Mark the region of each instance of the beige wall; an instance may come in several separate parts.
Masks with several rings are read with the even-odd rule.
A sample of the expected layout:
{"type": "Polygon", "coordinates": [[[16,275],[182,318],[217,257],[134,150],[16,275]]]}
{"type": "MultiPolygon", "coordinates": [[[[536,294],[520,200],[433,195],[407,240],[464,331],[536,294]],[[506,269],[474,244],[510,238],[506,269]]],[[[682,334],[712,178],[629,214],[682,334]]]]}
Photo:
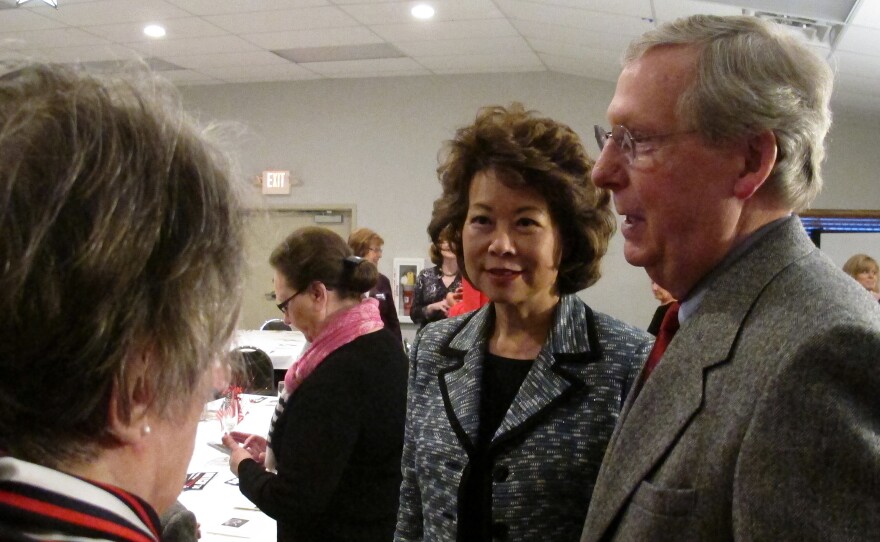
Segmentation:
{"type": "MultiPolygon", "coordinates": [[[[253,176],[265,169],[289,169],[304,185],[293,188],[291,196],[268,200],[267,205],[351,204],[356,208],[357,225],[375,229],[387,240],[380,270],[390,277],[393,257],[427,257],[428,240],[425,230],[433,201],[440,192],[435,173],[440,143],[451,136],[455,128],[472,121],[478,106],[516,101],[569,124],[584,137],[589,152],[596,153],[592,124],[604,122],[604,111],[613,92],[612,83],[544,72],[539,73],[330,80],[192,87],[183,88],[186,105],[204,120],[238,121],[248,128],[238,147],[243,174],[253,176]]],[[[825,208],[880,208],[880,184],[873,178],[880,169],[879,129],[836,118],[826,170],[826,189],[814,206],[825,208]]],[[[582,295],[596,309],[643,327],[649,322],[655,306],[646,274],[624,262],[619,233],[614,239],[603,265],[604,277],[582,295]]],[[[262,205],[262,197],[255,194],[254,202],[262,205]]]]}

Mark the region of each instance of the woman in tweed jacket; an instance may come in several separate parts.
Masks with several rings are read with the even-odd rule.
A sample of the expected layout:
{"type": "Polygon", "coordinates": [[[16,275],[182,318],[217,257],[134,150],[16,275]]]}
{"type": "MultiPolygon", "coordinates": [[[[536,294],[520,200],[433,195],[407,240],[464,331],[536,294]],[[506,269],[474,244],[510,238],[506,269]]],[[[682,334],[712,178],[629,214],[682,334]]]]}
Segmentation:
{"type": "Polygon", "coordinates": [[[593,284],[599,277],[599,264],[615,225],[608,193],[595,187],[590,180],[591,163],[577,135],[569,127],[513,106],[482,108],[474,124],[458,130],[438,171],[444,193],[436,202],[428,232],[433,236],[450,224],[462,274],[491,301],[478,311],[428,325],[418,336],[411,350],[407,418],[396,541],[578,540],[602,457],[625,398],[651,345],[651,336],[608,316],[594,312],[573,293],[593,284]]]}

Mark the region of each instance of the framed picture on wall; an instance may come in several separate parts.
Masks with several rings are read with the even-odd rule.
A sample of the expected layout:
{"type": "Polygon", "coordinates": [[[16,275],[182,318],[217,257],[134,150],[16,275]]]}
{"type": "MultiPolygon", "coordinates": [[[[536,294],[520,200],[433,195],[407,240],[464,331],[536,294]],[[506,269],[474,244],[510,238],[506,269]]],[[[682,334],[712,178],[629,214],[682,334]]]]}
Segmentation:
{"type": "Polygon", "coordinates": [[[419,273],[424,267],[424,258],[393,258],[393,276],[391,282],[399,319],[403,323],[413,323],[409,316],[413,300],[415,283],[419,273]]]}

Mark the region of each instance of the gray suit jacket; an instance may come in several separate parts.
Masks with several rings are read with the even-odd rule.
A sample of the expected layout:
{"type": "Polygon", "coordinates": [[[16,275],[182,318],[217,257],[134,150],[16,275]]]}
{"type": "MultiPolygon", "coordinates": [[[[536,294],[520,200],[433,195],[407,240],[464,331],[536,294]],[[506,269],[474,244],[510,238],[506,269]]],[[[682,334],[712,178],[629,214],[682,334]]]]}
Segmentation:
{"type": "Polygon", "coordinates": [[[640,393],[631,393],[609,446],[598,478],[581,542],[604,540],[648,541],[751,540],[880,540],[880,311],[877,302],[812,245],[795,216],[772,230],[712,281],[698,309],[682,326],[640,393]]]}
{"type": "MultiPolygon", "coordinates": [[[[561,298],[549,337],[525,379],[489,446],[492,463],[492,534],[513,541],[577,541],[604,452],[629,389],[654,338],[604,314],[594,313],[573,294],[561,298]]],[[[429,324],[412,346],[400,505],[395,541],[455,541],[458,536],[458,495],[469,474],[469,459],[477,441],[483,362],[494,318],[492,303],[475,312],[429,324]]]]}

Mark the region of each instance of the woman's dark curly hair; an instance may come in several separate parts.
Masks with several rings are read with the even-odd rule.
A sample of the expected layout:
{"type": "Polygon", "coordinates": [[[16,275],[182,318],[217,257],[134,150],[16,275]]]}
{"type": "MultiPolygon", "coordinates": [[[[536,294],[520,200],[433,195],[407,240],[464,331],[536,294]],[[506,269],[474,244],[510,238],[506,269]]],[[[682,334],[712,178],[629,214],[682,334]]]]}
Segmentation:
{"type": "Polygon", "coordinates": [[[513,103],[510,107],[492,106],[481,108],[473,124],[459,129],[452,140],[446,142],[442,150],[438,174],[443,193],[435,202],[428,233],[435,240],[444,227],[451,226],[453,244],[463,275],[468,277],[464,264],[461,236],[468,209],[470,184],[478,172],[490,170],[508,187],[533,189],[547,201],[554,224],[560,229],[562,251],[557,286],[559,294],[574,293],[595,283],[600,275],[600,263],[616,227],[616,221],[610,206],[610,192],[595,187],[590,178],[593,161],[587,154],[578,135],[568,126],[525,110],[521,103],[513,103]]]}

